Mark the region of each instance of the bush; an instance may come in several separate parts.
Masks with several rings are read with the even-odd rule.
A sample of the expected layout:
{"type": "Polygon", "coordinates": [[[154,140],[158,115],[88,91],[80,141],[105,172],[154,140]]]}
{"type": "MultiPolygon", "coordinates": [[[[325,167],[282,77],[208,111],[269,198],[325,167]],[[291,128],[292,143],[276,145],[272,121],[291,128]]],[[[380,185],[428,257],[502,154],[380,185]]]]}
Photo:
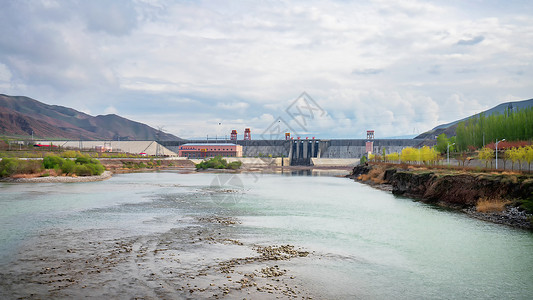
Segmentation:
{"type": "Polygon", "coordinates": [[[80,151],[69,150],[62,153],[62,157],[67,158],[75,158],[82,155],[80,151]]]}
{"type": "Polygon", "coordinates": [[[45,169],[50,169],[61,168],[61,167],[65,161],[66,160],[58,156],[46,156],[43,160],[42,164],[45,169]]]}
{"type": "Polygon", "coordinates": [[[0,162],[0,177],[8,177],[15,174],[16,171],[20,160],[16,158],[3,158],[0,162]]]}
{"type": "Polygon", "coordinates": [[[236,169],[240,168],[242,164],[240,161],[236,161],[229,164],[228,165],[227,161],[220,156],[216,156],[216,157],[210,159],[206,161],[205,160],[196,165],[197,170],[198,169],[206,169],[210,168],[215,169],[236,169]]]}
{"type": "Polygon", "coordinates": [[[74,161],[70,160],[65,160],[65,161],[62,165],[60,169],[61,169],[62,173],[69,174],[73,174],[76,164],[74,161]]]}
{"type": "Polygon", "coordinates": [[[76,164],[74,168],[74,174],[75,174],[79,176],[89,176],[93,175],[91,170],[90,169],[87,165],[80,164],[76,164]]]}
{"type": "Polygon", "coordinates": [[[8,177],[17,174],[33,174],[41,172],[42,168],[42,161],[26,160],[21,160],[17,158],[3,158],[0,162],[0,177],[8,177]]]}
{"type": "Polygon", "coordinates": [[[92,164],[86,164],[86,165],[89,169],[91,171],[91,175],[98,175],[102,174],[105,170],[105,168],[103,165],[99,164],[94,164],[90,163],[92,164]]]}
{"type": "Polygon", "coordinates": [[[95,159],[88,156],[81,155],[81,156],[76,157],[75,163],[76,162],[78,164],[84,164],[95,163],[99,161],[95,159]]]}
{"type": "Polygon", "coordinates": [[[18,174],[34,174],[39,173],[41,172],[43,168],[42,166],[42,162],[38,160],[21,160],[18,166],[17,171],[18,174]]]}
{"type": "Polygon", "coordinates": [[[227,167],[228,169],[232,169],[234,170],[238,169],[242,166],[242,162],[240,161],[236,161],[229,163],[227,167]]]}

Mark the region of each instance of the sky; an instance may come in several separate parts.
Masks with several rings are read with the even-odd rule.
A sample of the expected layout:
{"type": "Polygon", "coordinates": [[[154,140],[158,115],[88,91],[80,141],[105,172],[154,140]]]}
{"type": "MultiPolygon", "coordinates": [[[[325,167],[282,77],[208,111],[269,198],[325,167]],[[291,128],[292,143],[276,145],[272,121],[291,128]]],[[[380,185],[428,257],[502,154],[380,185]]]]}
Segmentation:
{"type": "Polygon", "coordinates": [[[251,128],[253,139],[279,138],[279,134],[289,130],[293,136],[324,138],[366,138],[366,130],[375,130],[375,138],[419,134],[438,125],[465,117],[505,102],[533,98],[533,1],[507,0],[390,1],[386,0],[339,1],[237,1],[93,0],[89,1],[47,0],[0,0],[0,94],[27,96],[48,104],[67,106],[92,115],[115,114],[147,124],[183,138],[230,136],[231,129],[236,129],[241,139],[245,128],[251,128]]]}

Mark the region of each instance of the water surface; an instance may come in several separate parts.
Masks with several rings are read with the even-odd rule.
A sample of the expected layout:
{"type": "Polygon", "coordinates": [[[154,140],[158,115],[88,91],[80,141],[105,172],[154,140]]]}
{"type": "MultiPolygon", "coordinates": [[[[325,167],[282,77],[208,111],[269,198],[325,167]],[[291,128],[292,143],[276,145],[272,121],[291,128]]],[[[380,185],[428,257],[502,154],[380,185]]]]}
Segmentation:
{"type": "Polygon", "coordinates": [[[0,184],[0,264],[8,265],[17,260],[18,253],[36,239],[46,238],[46,233],[64,230],[102,230],[119,237],[149,235],[181,226],[190,218],[209,216],[236,217],[241,223],[232,233],[245,243],[262,244],[290,244],[313,251],[309,257],[291,262],[291,269],[310,291],[319,298],[401,299],[424,298],[428,299],[497,298],[529,299],[533,293],[533,233],[469,218],[463,214],[402,198],[371,188],[348,179],[328,176],[302,176],[291,174],[253,174],[229,175],[198,173],[159,172],[116,175],[108,181],[90,183],[46,184],[0,184]]]}

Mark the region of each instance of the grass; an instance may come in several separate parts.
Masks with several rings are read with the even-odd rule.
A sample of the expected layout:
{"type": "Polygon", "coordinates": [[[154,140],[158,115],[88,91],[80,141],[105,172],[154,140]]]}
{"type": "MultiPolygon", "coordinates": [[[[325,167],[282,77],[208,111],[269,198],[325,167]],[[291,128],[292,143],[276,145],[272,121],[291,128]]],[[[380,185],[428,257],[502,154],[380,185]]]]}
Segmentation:
{"type": "Polygon", "coordinates": [[[494,212],[500,212],[505,210],[505,206],[511,203],[511,201],[500,199],[492,199],[485,198],[478,200],[476,207],[476,211],[479,212],[485,213],[494,212]]]}
{"type": "Polygon", "coordinates": [[[384,176],[386,168],[380,167],[376,168],[371,169],[368,174],[363,174],[358,177],[358,180],[367,181],[369,180],[376,184],[381,184],[385,183],[384,176]]]}

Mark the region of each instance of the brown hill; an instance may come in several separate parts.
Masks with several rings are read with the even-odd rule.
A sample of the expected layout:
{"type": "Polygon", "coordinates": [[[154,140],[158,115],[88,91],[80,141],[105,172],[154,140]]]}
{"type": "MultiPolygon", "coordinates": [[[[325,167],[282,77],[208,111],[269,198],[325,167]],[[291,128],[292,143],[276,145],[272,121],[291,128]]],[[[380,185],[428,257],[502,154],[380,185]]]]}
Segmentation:
{"type": "Polygon", "coordinates": [[[35,137],[46,138],[80,139],[89,140],[180,140],[180,138],[168,133],[161,132],[144,124],[126,119],[116,115],[99,115],[94,117],[67,107],[45,104],[30,98],[22,96],[11,96],[0,94],[0,134],[9,135],[29,135],[33,133],[35,137]]]}

